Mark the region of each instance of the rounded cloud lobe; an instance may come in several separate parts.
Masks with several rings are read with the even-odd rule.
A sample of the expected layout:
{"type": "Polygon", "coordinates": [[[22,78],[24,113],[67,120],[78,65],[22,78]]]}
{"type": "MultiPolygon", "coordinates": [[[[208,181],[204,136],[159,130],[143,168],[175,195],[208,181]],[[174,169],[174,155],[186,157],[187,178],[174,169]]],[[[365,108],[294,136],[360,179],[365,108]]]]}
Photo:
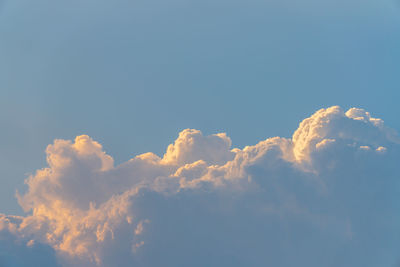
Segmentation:
{"type": "MultiPolygon", "coordinates": [[[[46,148],[48,167],[40,170],[27,179],[28,192],[18,196],[19,204],[32,215],[24,217],[0,216],[0,247],[12,242],[8,249],[24,255],[34,255],[37,259],[48,260],[40,266],[55,266],[55,262],[63,266],[393,266],[399,260],[400,234],[397,197],[399,193],[399,138],[395,131],[385,126],[383,120],[374,118],[365,110],[353,108],[345,112],[338,106],[320,110],[302,122],[291,138],[273,137],[242,149],[231,148],[231,139],[224,133],[205,136],[198,130],[188,129],[182,131],[176,141],[170,145],[162,158],[149,151],[115,167],[112,158],[104,152],[101,145],[86,135],[78,136],[75,141],[57,140],[46,148]]],[[[24,262],[14,263],[18,257],[11,258],[2,253],[0,263],[6,266],[25,266],[24,262]]]]}

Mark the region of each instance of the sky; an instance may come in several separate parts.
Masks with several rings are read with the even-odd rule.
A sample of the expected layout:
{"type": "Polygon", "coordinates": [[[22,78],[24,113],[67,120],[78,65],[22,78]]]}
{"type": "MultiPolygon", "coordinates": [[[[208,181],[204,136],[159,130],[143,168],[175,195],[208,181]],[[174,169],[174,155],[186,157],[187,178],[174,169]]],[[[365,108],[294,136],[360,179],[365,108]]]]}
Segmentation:
{"type": "Polygon", "coordinates": [[[310,266],[395,266],[400,263],[398,217],[392,214],[397,205],[395,180],[400,174],[397,164],[398,153],[400,61],[400,2],[396,0],[212,0],[137,0],[88,0],[56,1],[0,0],[0,208],[0,249],[0,266],[23,266],[32,262],[45,266],[125,266],[133,262],[138,266],[157,266],[166,262],[172,266],[185,266],[194,259],[199,266],[266,266],[292,266],[295,261],[310,266]],[[201,261],[203,253],[209,255],[210,262],[201,261]],[[365,225],[360,223],[371,216],[375,218],[365,225]]]}

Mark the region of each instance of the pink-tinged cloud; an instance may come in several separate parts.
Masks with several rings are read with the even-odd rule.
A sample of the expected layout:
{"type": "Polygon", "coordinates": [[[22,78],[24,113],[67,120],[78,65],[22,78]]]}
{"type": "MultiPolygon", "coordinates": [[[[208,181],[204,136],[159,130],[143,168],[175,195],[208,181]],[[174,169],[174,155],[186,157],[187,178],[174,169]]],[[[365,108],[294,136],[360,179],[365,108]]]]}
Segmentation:
{"type": "Polygon", "coordinates": [[[0,216],[0,246],[16,253],[0,253],[0,263],[6,266],[31,266],[28,262],[17,262],[18,257],[47,260],[42,266],[82,266],[308,266],[393,266],[399,257],[400,238],[399,215],[399,137],[395,131],[385,126],[383,120],[374,118],[365,110],[353,108],[345,112],[338,106],[320,110],[302,122],[291,138],[273,137],[242,149],[232,148],[230,139],[224,132],[205,137],[199,130],[185,129],[161,158],[149,151],[115,167],[113,158],[104,152],[101,145],[86,135],[76,137],[75,141],[57,140],[46,148],[48,167],[39,170],[27,180],[28,192],[18,196],[19,203],[30,214],[25,217],[0,216]]]}

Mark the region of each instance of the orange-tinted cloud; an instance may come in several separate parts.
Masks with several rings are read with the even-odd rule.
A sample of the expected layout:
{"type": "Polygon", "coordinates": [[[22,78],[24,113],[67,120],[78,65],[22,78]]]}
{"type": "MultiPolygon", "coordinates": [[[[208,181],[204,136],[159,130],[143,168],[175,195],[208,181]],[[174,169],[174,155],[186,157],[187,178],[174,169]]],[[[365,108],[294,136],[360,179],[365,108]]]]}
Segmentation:
{"type": "Polygon", "coordinates": [[[392,213],[399,207],[395,201],[398,183],[399,136],[363,109],[351,109],[345,113],[339,106],[320,110],[300,123],[292,138],[273,137],[242,149],[231,148],[231,141],[225,133],[204,136],[199,130],[187,129],[181,132],[177,140],[170,145],[162,158],[152,153],[145,153],[115,167],[112,157],[104,152],[101,145],[86,135],[76,137],[75,141],[57,140],[46,148],[48,167],[40,170],[27,179],[28,192],[18,197],[20,205],[32,214],[25,217],[0,216],[0,231],[24,242],[28,248],[40,243],[56,251],[59,263],[66,266],[213,266],[252,264],[256,266],[292,266],[296,264],[303,266],[372,266],[388,251],[395,250],[399,244],[396,236],[390,234],[397,229],[398,217],[392,213]]]}

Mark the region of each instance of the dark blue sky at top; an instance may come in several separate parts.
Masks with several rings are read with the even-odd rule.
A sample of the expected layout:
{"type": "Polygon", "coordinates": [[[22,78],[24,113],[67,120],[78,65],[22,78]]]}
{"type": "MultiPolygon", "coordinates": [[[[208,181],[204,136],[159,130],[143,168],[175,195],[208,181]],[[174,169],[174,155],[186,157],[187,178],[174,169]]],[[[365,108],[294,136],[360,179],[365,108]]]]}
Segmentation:
{"type": "Polygon", "coordinates": [[[24,191],[23,181],[29,173],[46,166],[44,150],[55,138],[71,139],[80,134],[88,134],[103,145],[105,150],[115,158],[117,164],[141,153],[151,151],[161,155],[182,128],[197,128],[205,133],[226,132],[237,148],[253,144],[268,137],[279,136],[290,137],[300,121],[320,108],[338,104],[346,109],[353,106],[365,108],[375,116],[384,119],[387,125],[399,130],[400,38],[400,3],[393,0],[270,0],[207,0],[203,1],[165,0],[112,1],[98,0],[51,1],[47,0],[2,0],[0,7],[0,212],[18,214],[22,213],[14,197],[15,189],[24,191]]]}

